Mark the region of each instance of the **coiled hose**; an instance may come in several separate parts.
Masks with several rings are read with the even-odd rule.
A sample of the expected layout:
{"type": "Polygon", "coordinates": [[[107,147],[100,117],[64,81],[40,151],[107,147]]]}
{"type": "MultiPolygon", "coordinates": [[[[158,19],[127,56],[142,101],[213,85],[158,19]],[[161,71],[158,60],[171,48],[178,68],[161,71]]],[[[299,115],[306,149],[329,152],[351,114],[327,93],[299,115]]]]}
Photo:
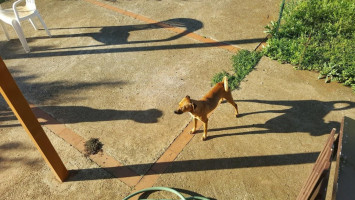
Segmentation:
{"type": "MultiPolygon", "coordinates": [[[[165,191],[170,192],[177,195],[180,199],[181,200],[210,200],[210,199],[203,197],[195,196],[187,197],[185,198],[182,194],[175,190],[170,188],[164,187],[153,187],[144,189],[141,190],[131,194],[123,199],[123,200],[127,200],[138,194],[151,191],[165,191]]],[[[140,199],[143,200],[145,199],[140,199]]]]}

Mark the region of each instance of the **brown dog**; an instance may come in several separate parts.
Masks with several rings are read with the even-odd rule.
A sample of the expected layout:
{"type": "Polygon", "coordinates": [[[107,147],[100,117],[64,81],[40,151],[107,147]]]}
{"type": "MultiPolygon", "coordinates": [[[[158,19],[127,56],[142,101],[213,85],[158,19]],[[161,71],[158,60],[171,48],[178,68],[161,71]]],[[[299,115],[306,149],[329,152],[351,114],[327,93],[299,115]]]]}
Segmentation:
{"type": "Polygon", "coordinates": [[[216,108],[220,101],[225,99],[234,106],[236,118],[238,115],[238,106],[234,101],[228,86],[228,82],[227,77],[224,77],[222,81],[218,83],[200,100],[194,100],[187,96],[180,101],[178,109],[173,112],[176,114],[181,114],[185,112],[190,112],[193,118],[194,122],[194,126],[190,133],[192,134],[195,133],[197,120],[198,119],[203,122],[204,126],[204,132],[202,140],[206,140],[207,136],[208,119],[207,115],[216,108]]]}

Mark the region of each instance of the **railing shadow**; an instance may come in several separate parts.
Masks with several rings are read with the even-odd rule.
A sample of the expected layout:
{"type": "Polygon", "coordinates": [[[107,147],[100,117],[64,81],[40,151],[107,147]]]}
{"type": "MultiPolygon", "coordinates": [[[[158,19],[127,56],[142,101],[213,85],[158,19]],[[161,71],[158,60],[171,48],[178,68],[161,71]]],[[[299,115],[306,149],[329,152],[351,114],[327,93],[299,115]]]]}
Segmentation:
{"type": "Polygon", "coordinates": [[[246,113],[240,113],[239,118],[254,115],[270,113],[279,113],[279,116],[269,119],[263,123],[228,127],[214,128],[207,130],[210,132],[216,131],[233,130],[248,128],[260,128],[265,130],[257,130],[253,131],[229,133],[214,135],[209,135],[208,139],[212,139],[222,137],[240,135],[274,133],[283,133],[306,132],[313,136],[320,136],[328,133],[333,128],[340,129],[340,123],[335,121],[325,122],[324,117],[330,113],[330,112],[347,110],[355,108],[355,102],[347,101],[329,101],[307,100],[291,101],[253,100],[239,100],[235,102],[246,102],[279,106],[290,107],[286,109],[274,110],[265,110],[246,113]]]}
{"type": "MultiPolygon", "coordinates": [[[[85,37],[90,37],[106,45],[129,44],[147,43],[158,42],[163,42],[168,41],[175,40],[200,29],[203,28],[203,24],[201,21],[189,18],[175,18],[155,23],[147,24],[130,25],[120,26],[91,27],[82,27],[60,28],[52,28],[49,30],[64,30],[87,29],[100,29],[100,32],[81,33],[75,34],[53,35],[52,38],[85,37]],[[131,32],[165,28],[166,27],[173,27],[184,28],[184,31],[168,38],[162,39],[158,39],[135,41],[128,41],[131,32]]],[[[27,39],[29,40],[44,39],[48,37],[33,37],[27,39]]]]}
{"type": "Polygon", "coordinates": [[[244,168],[263,167],[276,166],[293,165],[309,163],[314,163],[320,152],[309,152],[307,153],[288,154],[278,155],[254,156],[210,159],[177,161],[156,163],[152,163],[132,165],[125,166],[121,167],[98,168],[71,170],[72,174],[67,181],[80,181],[104,179],[121,178],[135,176],[139,175],[131,173],[129,174],[120,174],[114,173],[115,175],[109,175],[107,174],[113,172],[116,170],[120,170],[120,168],[144,168],[152,166],[154,164],[154,168],[168,168],[163,172],[158,173],[150,170],[150,175],[155,174],[166,174],[186,172],[208,171],[215,170],[233,169],[244,168]],[[104,169],[108,173],[103,172],[104,169]]]}
{"type": "MultiPolygon", "coordinates": [[[[66,47],[53,47],[52,45],[32,47],[31,53],[26,54],[24,53],[16,54],[11,51],[0,51],[1,56],[5,59],[30,58],[49,57],[66,56],[92,54],[120,53],[129,52],[151,51],[177,49],[196,48],[202,48],[233,45],[249,43],[261,43],[266,38],[260,38],[236,40],[217,42],[201,43],[183,44],[155,45],[135,46],[107,48],[107,46],[114,45],[123,45],[165,42],[175,40],[194,32],[204,27],[201,21],[189,18],[175,18],[169,20],[148,24],[131,25],[121,26],[91,27],[80,27],[58,28],[51,28],[51,30],[69,30],[92,29],[101,29],[97,32],[92,32],[86,33],[86,32],[70,34],[53,34],[52,38],[73,38],[77,37],[84,38],[91,38],[101,43],[101,44],[66,47]],[[168,38],[160,39],[129,41],[130,34],[134,31],[140,31],[164,28],[173,28],[177,27],[183,29],[183,31],[175,35],[168,38]]],[[[39,39],[51,39],[47,37],[29,37],[27,41],[32,42],[39,39]]],[[[4,49],[10,48],[6,43],[4,49]]]]}
{"type": "MultiPolygon", "coordinates": [[[[249,39],[226,41],[216,42],[202,43],[180,44],[159,45],[153,46],[130,47],[110,48],[83,49],[77,50],[56,51],[40,52],[32,52],[28,54],[22,53],[24,54],[15,54],[17,55],[5,53],[1,56],[5,59],[3,60],[8,60],[22,58],[30,58],[53,57],[69,56],[78,55],[86,55],[99,54],[116,53],[139,52],[151,51],[170,50],[174,49],[176,50],[180,49],[199,48],[219,47],[228,46],[231,44],[240,44],[253,43],[260,42],[264,40],[264,38],[257,38],[253,39],[249,39]]],[[[80,48],[103,47],[107,45],[93,45],[91,46],[70,47],[69,49],[80,48]]],[[[42,51],[48,50],[51,48],[43,48],[39,47],[42,51]]],[[[68,49],[68,48],[60,48],[56,50],[59,50],[68,49]]]]}
{"type": "Polygon", "coordinates": [[[139,110],[126,110],[104,109],[98,109],[82,106],[43,106],[38,108],[45,111],[50,111],[56,119],[60,119],[61,122],[68,124],[86,122],[111,121],[122,120],[132,120],[139,123],[157,123],[159,118],[163,115],[163,112],[157,109],[139,110]]]}
{"type": "MultiPolygon", "coordinates": [[[[38,109],[46,111],[52,114],[57,119],[62,123],[69,124],[85,122],[115,121],[118,120],[132,120],[138,123],[157,123],[159,119],[163,114],[163,112],[157,109],[139,110],[126,110],[104,109],[96,109],[88,107],[82,106],[44,106],[32,108],[34,109],[38,109]]],[[[0,121],[15,121],[15,123],[7,124],[0,124],[0,128],[4,128],[17,127],[21,125],[17,121],[17,119],[11,111],[5,108],[0,108],[0,121]]],[[[41,125],[46,125],[55,123],[59,122],[51,120],[47,122],[41,122],[41,125]]]]}

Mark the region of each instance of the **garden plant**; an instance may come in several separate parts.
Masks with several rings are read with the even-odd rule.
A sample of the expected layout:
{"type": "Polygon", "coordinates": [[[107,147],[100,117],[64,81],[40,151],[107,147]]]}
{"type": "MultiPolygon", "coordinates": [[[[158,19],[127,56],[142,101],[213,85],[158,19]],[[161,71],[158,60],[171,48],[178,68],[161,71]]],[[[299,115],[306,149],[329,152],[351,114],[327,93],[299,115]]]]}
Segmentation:
{"type": "Polygon", "coordinates": [[[264,55],[284,63],[289,63],[296,66],[297,69],[308,70],[313,70],[319,72],[319,78],[326,78],[326,82],[332,80],[340,82],[355,89],[355,28],[354,24],[355,18],[355,0],[298,0],[286,3],[279,29],[277,31],[278,22],[272,22],[266,27],[267,31],[272,37],[267,41],[267,45],[263,51],[264,55]]]}
{"type": "Polygon", "coordinates": [[[265,32],[272,36],[268,40],[266,45],[261,53],[242,50],[232,57],[234,74],[230,74],[224,71],[217,74],[212,78],[212,83],[216,83],[222,80],[223,76],[227,76],[232,90],[237,88],[240,82],[254,67],[258,62],[262,55],[268,56],[272,59],[277,60],[283,63],[289,63],[295,66],[296,69],[306,70],[310,70],[319,72],[319,78],[325,78],[326,82],[333,81],[337,81],[351,87],[355,92],[355,28],[354,24],[355,18],[355,0],[296,0],[287,2],[284,8],[280,25],[276,22],[272,22],[267,26],[265,32]]]}

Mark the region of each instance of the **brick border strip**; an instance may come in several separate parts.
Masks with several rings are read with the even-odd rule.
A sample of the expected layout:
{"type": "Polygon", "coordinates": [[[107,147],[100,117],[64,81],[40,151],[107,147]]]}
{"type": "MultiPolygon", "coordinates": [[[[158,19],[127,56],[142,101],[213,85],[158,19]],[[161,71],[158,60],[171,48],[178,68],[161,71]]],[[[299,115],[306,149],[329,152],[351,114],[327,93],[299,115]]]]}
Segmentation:
{"type": "MultiPolygon", "coordinates": [[[[135,187],[133,192],[136,191],[140,190],[145,188],[154,186],[161,174],[165,173],[165,172],[170,165],[182,151],[184,148],[191,140],[195,135],[196,134],[190,134],[191,129],[192,131],[194,121],[190,121],[188,124],[179,135],[170,145],[166,151],[163,154],[152,166],[135,187]]],[[[196,130],[200,130],[203,126],[202,122],[198,120],[196,126],[196,130]]],[[[208,118],[212,115],[213,111],[212,111],[208,114],[208,118]]]]}
{"type": "MultiPolygon", "coordinates": [[[[190,134],[190,132],[193,127],[193,122],[191,121],[183,130],[178,136],[170,145],[168,148],[159,159],[155,162],[144,176],[143,176],[141,181],[135,186],[134,191],[137,191],[148,187],[152,187],[156,182],[160,176],[162,174],[163,174],[170,165],[172,161],[173,162],[183,149],[191,140],[194,136],[193,134],[190,134]],[[161,164],[164,163],[164,165],[161,164]]],[[[198,122],[197,126],[199,129],[202,125],[202,123],[198,122]]]]}
{"type": "Polygon", "coordinates": [[[192,32],[189,32],[181,28],[177,27],[161,22],[157,21],[141,15],[112,6],[95,0],[85,0],[85,1],[90,3],[107,9],[121,14],[127,16],[131,17],[138,20],[148,23],[153,23],[158,26],[159,26],[168,30],[179,34],[183,33],[187,33],[184,36],[198,41],[204,43],[210,44],[219,48],[227,50],[234,53],[242,49],[239,47],[234,46],[230,44],[207,38],[192,32]]]}

